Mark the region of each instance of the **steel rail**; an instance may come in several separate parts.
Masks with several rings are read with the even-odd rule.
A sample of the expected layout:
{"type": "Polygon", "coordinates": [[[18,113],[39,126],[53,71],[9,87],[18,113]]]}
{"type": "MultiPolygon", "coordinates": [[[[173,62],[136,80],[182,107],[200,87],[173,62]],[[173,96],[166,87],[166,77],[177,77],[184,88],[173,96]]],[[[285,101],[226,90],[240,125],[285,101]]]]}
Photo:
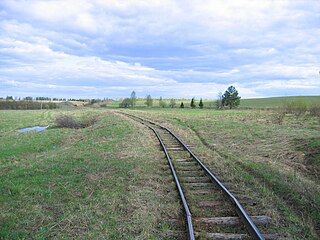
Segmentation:
{"type": "MultiPolygon", "coordinates": [[[[188,228],[188,239],[191,240],[195,240],[195,235],[192,221],[192,217],[191,212],[186,199],[183,191],[178,177],[175,170],[171,157],[170,157],[163,141],[157,131],[152,127],[142,122],[140,122],[150,128],[155,134],[158,139],[165,154],[170,167],[170,169],[174,178],[177,189],[178,189],[179,195],[183,205],[186,217],[186,220],[188,228]]],[[[135,117],[128,114],[124,114],[132,118],[135,117]]],[[[142,119],[139,120],[143,121],[142,119]]]]}
{"type": "MultiPolygon", "coordinates": [[[[199,159],[182,140],[169,129],[165,127],[146,119],[128,114],[124,113],[126,115],[132,118],[136,118],[154,125],[160,127],[168,132],[182,145],[185,150],[187,150],[194,160],[196,160],[204,171],[210,178],[213,183],[217,185],[227,198],[234,206],[236,210],[238,215],[252,237],[257,240],[265,240],[265,238],[262,234],[249,215],[240,203],[236,198],[223,184],[199,159]]],[[[156,130],[151,127],[151,126],[146,125],[154,131],[162,145],[163,144],[156,130]]],[[[173,166],[172,162],[166,150],[165,150],[168,160],[170,159],[170,166],[173,166]]]]}

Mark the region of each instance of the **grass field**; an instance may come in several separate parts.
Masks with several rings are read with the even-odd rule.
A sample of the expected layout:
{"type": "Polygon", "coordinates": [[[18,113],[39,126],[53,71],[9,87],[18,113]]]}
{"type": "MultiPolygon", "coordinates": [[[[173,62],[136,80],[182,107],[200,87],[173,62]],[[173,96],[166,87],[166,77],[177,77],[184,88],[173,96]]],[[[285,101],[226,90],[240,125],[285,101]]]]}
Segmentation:
{"type": "Polygon", "coordinates": [[[46,111],[0,111],[0,217],[0,239],[72,239],[76,238],[87,239],[154,239],[161,238],[163,230],[168,228],[165,223],[166,217],[175,218],[179,211],[179,204],[176,200],[174,187],[163,180],[160,170],[165,162],[156,142],[145,128],[133,122],[125,121],[117,115],[101,110],[84,109],[69,111],[54,110],[46,111]],[[79,129],[52,128],[44,132],[21,134],[16,129],[28,126],[53,124],[54,117],[61,114],[73,115],[79,118],[90,115],[99,115],[99,121],[89,128],[79,129]],[[172,191],[174,196],[169,196],[172,191]]]}
{"type": "MultiPolygon", "coordinates": [[[[305,102],[308,107],[315,104],[320,104],[320,96],[294,96],[292,97],[277,97],[265,98],[245,99],[241,99],[239,108],[262,109],[276,108],[280,107],[289,102],[294,101],[300,101],[305,102]]],[[[184,104],[185,108],[190,108],[191,99],[176,99],[176,108],[180,108],[179,107],[182,101],[184,104]]],[[[214,100],[203,99],[204,108],[214,108],[215,104],[214,100]]],[[[146,103],[145,105],[146,100],[138,97],[136,104],[136,108],[146,108],[146,103]]],[[[121,100],[116,100],[107,104],[107,107],[114,108],[118,108],[121,100]]],[[[159,107],[159,99],[153,99],[153,107],[159,107]]],[[[163,99],[168,108],[170,103],[170,99],[163,99]]],[[[198,108],[199,100],[200,99],[196,99],[196,105],[198,108]]]]}
{"type": "Polygon", "coordinates": [[[245,195],[257,204],[253,206],[244,204],[252,215],[266,214],[272,217],[273,221],[270,231],[287,235],[289,239],[320,239],[320,187],[319,183],[320,161],[320,125],[318,119],[307,115],[299,117],[287,114],[281,124],[274,122],[275,112],[268,110],[239,110],[183,109],[157,108],[132,110],[128,109],[114,110],[102,108],[82,108],[69,110],[0,111],[0,239],[71,239],[164,239],[166,230],[178,227],[170,225],[170,219],[178,219],[181,213],[174,184],[167,168],[164,156],[154,135],[144,126],[119,114],[119,110],[151,119],[171,128],[187,143],[193,146],[196,154],[235,192],[246,191],[245,195]],[[98,121],[90,127],[78,129],[60,128],[54,127],[54,119],[61,114],[71,115],[78,119],[96,115],[98,121]],[[50,125],[49,130],[39,133],[20,134],[16,129],[35,125],[50,125]]]}
{"type": "Polygon", "coordinates": [[[286,103],[293,101],[298,101],[305,102],[307,106],[310,106],[316,104],[320,104],[320,96],[294,96],[292,97],[277,97],[265,98],[247,99],[243,99],[242,98],[240,107],[245,108],[251,108],[255,109],[256,108],[260,109],[271,108],[276,108],[281,106],[285,104],[286,103]]]}
{"type": "Polygon", "coordinates": [[[316,118],[306,117],[298,119],[288,114],[281,125],[273,123],[273,112],[269,111],[247,110],[217,111],[212,110],[158,109],[149,109],[147,110],[132,110],[127,112],[154,120],[173,129],[188,143],[196,146],[195,150],[221,179],[231,185],[231,190],[243,191],[258,203],[257,207],[247,206],[252,215],[268,213],[274,219],[276,231],[288,234],[290,239],[318,239],[320,231],[319,225],[320,219],[320,187],[319,183],[320,157],[320,125],[316,118]]]}

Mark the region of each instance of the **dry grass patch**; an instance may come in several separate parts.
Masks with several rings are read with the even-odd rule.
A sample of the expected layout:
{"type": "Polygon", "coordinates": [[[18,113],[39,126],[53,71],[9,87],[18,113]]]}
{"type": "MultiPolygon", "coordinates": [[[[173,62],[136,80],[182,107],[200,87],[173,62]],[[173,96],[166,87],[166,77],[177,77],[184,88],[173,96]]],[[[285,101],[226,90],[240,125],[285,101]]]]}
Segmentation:
{"type": "Polygon", "coordinates": [[[83,118],[79,120],[75,119],[75,117],[68,115],[60,115],[56,117],[55,121],[56,127],[63,128],[74,128],[76,129],[81,128],[85,128],[93,125],[98,121],[98,117],[96,116],[91,116],[83,117],[83,118]]]}

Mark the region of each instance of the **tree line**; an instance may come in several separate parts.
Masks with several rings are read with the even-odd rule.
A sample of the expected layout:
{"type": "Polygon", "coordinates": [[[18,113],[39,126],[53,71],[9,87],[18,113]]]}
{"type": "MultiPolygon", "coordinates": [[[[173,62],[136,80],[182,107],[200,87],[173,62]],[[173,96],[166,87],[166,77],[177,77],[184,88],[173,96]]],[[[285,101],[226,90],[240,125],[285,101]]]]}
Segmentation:
{"type": "Polygon", "coordinates": [[[12,100],[14,101],[0,101],[0,109],[3,110],[26,110],[45,109],[54,109],[58,107],[56,103],[54,102],[46,102],[32,101],[24,100],[16,101],[12,100]]]}
{"type": "MultiPolygon", "coordinates": [[[[223,94],[219,93],[218,98],[215,102],[215,108],[218,109],[222,109],[227,108],[231,109],[235,108],[239,106],[241,97],[240,97],[238,92],[234,86],[231,86],[227,88],[227,89],[223,94]]],[[[135,91],[133,91],[130,96],[131,97],[123,99],[121,103],[120,102],[119,107],[124,108],[129,108],[134,107],[136,106],[137,98],[135,91]]],[[[159,101],[159,107],[163,108],[168,107],[173,108],[177,107],[177,104],[176,99],[171,98],[169,102],[164,101],[162,97],[160,97],[158,101],[159,101]]],[[[193,108],[197,108],[197,106],[201,109],[204,108],[204,104],[202,98],[200,100],[198,104],[196,103],[196,99],[193,97],[190,102],[190,107],[193,108]]],[[[154,104],[154,100],[151,96],[150,94],[146,96],[145,101],[145,105],[148,107],[152,107],[154,104]]],[[[184,102],[181,102],[179,106],[181,108],[185,108],[184,102]]]]}
{"type": "Polygon", "coordinates": [[[92,103],[99,102],[109,100],[108,98],[104,98],[102,99],[98,98],[94,99],[70,98],[60,98],[52,97],[54,98],[39,96],[41,97],[34,97],[30,96],[24,97],[20,97],[6,96],[5,98],[1,97],[0,96],[0,100],[13,101],[70,101],[89,102],[94,102],[92,103]]]}

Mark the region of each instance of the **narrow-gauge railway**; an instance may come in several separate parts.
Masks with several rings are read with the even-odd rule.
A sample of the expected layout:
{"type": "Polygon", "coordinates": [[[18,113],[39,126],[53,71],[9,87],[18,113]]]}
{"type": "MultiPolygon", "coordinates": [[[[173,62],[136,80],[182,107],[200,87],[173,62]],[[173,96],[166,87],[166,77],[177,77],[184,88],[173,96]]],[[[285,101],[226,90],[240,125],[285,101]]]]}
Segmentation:
{"type": "Polygon", "coordinates": [[[227,188],[200,160],[182,140],[169,129],[153,122],[130,114],[121,113],[147,126],[154,132],[160,143],[162,149],[165,154],[179,194],[185,215],[186,229],[188,239],[276,239],[279,237],[275,234],[262,234],[257,226],[263,226],[265,230],[271,220],[270,217],[264,215],[260,216],[250,216],[242,206],[237,199],[227,188]]]}

